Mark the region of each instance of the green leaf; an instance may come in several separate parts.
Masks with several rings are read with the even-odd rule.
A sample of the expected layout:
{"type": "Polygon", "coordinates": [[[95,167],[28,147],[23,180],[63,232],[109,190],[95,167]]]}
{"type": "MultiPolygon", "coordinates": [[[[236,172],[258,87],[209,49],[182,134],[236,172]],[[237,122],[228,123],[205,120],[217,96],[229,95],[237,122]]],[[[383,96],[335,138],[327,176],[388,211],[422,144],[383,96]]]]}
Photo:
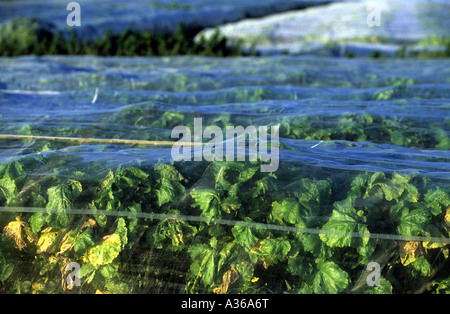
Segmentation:
{"type": "Polygon", "coordinates": [[[287,186],[286,190],[290,198],[294,198],[298,204],[299,214],[302,220],[299,227],[306,226],[311,228],[315,228],[321,225],[320,219],[316,219],[319,217],[326,211],[327,211],[329,206],[331,193],[331,187],[329,182],[325,180],[315,180],[307,178],[303,178],[292,183],[287,186]]]}
{"type": "Polygon", "coordinates": [[[47,190],[48,198],[47,208],[53,211],[49,215],[46,220],[49,225],[54,228],[63,227],[67,225],[68,221],[68,217],[66,213],[66,209],[70,209],[75,199],[79,196],[82,191],[82,186],[80,182],[74,180],[70,180],[69,182],[60,184],[56,186],[52,187],[47,190]]]}
{"type": "Polygon", "coordinates": [[[160,164],[154,166],[154,170],[157,175],[157,179],[165,178],[171,181],[176,181],[178,182],[183,180],[184,179],[182,175],[180,174],[176,168],[170,165],[166,164],[160,164]]]}
{"type": "Polygon", "coordinates": [[[100,267],[99,270],[102,276],[106,279],[111,279],[118,276],[118,270],[120,265],[116,260],[111,263],[100,267]]]}
{"type": "Polygon", "coordinates": [[[296,258],[289,258],[288,263],[288,269],[291,274],[299,276],[302,278],[306,278],[310,276],[312,274],[314,269],[310,262],[304,259],[299,257],[294,257],[296,258]]]}
{"type": "Polygon", "coordinates": [[[95,243],[93,237],[93,229],[89,227],[90,228],[87,228],[77,236],[74,242],[74,251],[77,253],[83,253],[90,247],[92,247],[95,243]]]}
{"type": "Polygon", "coordinates": [[[261,242],[259,249],[260,253],[257,253],[263,258],[264,264],[266,268],[271,265],[279,262],[284,260],[291,249],[291,245],[287,239],[279,238],[280,239],[274,238],[267,238],[261,242]]]}
{"type": "Polygon", "coordinates": [[[230,213],[239,209],[240,207],[241,209],[241,203],[238,196],[234,194],[231,194],[231,196],[229,192],[229,196],[222,200],[220,205],[223,212],[230,213]]]}
{"type": "Polygon", "coordinates": [[[216,264],[216,268],[218,272],[222,269],[224,265],[233,265],[240,261],[247,261],[247,255],[244,250],[240,245],[233,241],[234,242],[227,242],[218,253],[218,256],[216,264]]]}
{"type": "Polygon", "coordinates": [[[303,221],[300,216],[299,203],[291,198],[286,198],[281,203],[277,202],[272,202],[271,220],[280,223],[284,222],[286,223],[295,225],[299,227],[305,227],[305,223],[303,221]]]}
{"type": "Polygon", "coordinates": [[[331,261],[326,261],[323,259],[317,259],[316,262],[317,271],[312,282],[313,286],[314,293],[321,294],[335,294],[340,292],[344,290],[348,285],[350,281],[349,275],[337,265],[331,261]]]}
{"type": "Polygon", "coordinates": [[[81,266],[79,273],[80,278],[86,278],[84,277],[89,276],[88,278],[84,280],[85,282],[90,283],[92,280],[95,274],[95,271],[96,269],[94,265],[87,263],[86,263],[81,266]]]}
{"type": "Polygon", "coordinates": [[[405,207],[405,203],[403,201],[399,201],[399,202],[393,205],[389,208],[389,212],[390,218],[394,221],[398,222],[400,221],[402,216],[403,216],[409,212],[408,208],[405,207]]]}
{"type": "Polygon", "coordinates": [[[410,181],[411,179],[411,177],[407,175],[403,175],[399,173],[396,172],[392,174],[392,176],[391,183],[394,184],[404,185],[410,181]]]}
{"type": "Polygon", "coordinates": [[[240,172],[237,181],[241,183],[246,182],[249,180],[260,170],[259,167],[250,167],[240,172]]]}
{"type": "Polygon", "coordinates": [[[82,187],[80,182],[74,180],[70,180],[67,184],[64,183],[57,186],[52,187],[47,190],[48,197],[48,201],[47,208],[52,209],[68,209],[71,207],[71,203],[82,191],[82,187]]]}
{"type": "Polygon", "coordinates": [[[184,196],[185,192],[185,187],[178,182],[170,180],[166,178],[159,179],[159,187],[156,191],[157,201],[158,206],[161,206],[167,203],[177,201],[184,196]]]}
{"type": "Polygon", "coordinates": [[[136,199],[137,198],[141,198],[151,191],[151,182],[149,179],[150,175],[143,171],[135,167],[130,167],[122,169],[119,168],[115,173],[109,171],[105,178],[100,182],[100,186],[98,192],[98,197],[93,201],[99,208],[103,208],[107,210],[120,210],[125,199],[130,198],[136,199]]]}
{"type": "MultiPolygon", "coordinates": [[[[135,217],[129,217],[126,219],[128,231],[128,247],[132,247],[137,237],[138,231],[139,230],[141,225],[140,224],[139,219],[135,217]]],[[[142,212],[141,204],[139,203],[134,203],[127,207],[127,211],[134,213],[138,213],[142,212]]]]}
{"type": "Polygon", "coordinates": [[[413,203],[417,203],[419,199],[420,195],[418,189],[413,185],[409,183],[408,183],[406,184],[405,185],[405,191],[402,198],[406,201],[409,202],[413,203]]]}
{"type": "Polygon", "coordinates": [[[448,194],[444,191],[437,187],[436,190],[428,190],[424,198],[431,211],[432,214],[436,216],[442,213],[443,209],[447,208],[450,204],[450,198],[448,194]]]}
{"type": "Polygon", "coordinates": [[[23,170],[23,164],[18,161],[12,161],[14,162],[9,162],[1,164],[0,167],[0,176],[3,178],[17,179],[16,178],[25,176],[25,172],[23,170]]]}
{"type": "Polygon", "coordinates": [[[435,293],[438,294],[450,294],[450,277],[447,277],[447,278],[440,280],[436,280],[432,282],[432,287],[430,285],[429,290],[431,289],[431,288],[435,289],[435,293]]]}
{"type": "Polygon", "coordinates": [[[16,258],[12,258],[11,254],[15,248],[7,235],[0,233],[0,282],[4,282],[10,277],[13,272],[15,263],[14,262],[16,258]]]}
{"type": "Polygon", "coordinates": [[[154,169],[156,176],[156,183],[155,191],[157,199],[158,206],[161,206],[167,203],[171,202],[175,202],[179,200],[184,196],[185,192],[185,187],[179,182],[184,179],[177,169],[170,165],[165,164],[155,165],[154,169]]]}
{"type": "Polygon", "coordinates": [[[367,187],[368,182],[371,177],[369,173],[365,172],[367,173],[363,173],[356,176],[351,183],[351,188],[349,194],[352,198],[352,199],[361,198],[365,195],[367,187]]]}
{"type": "Polygon", "coordinates": [[[431,275],[433,271],[433,269],[431,265],[424,255],[420,256],[415,260],[415,261],[411,263],[415,270],[422,276],[427,277],[431,275]]]}
{"type": "MultiPolygon", "coordinates": [[[[253,233],[251,227],[237,225],[232,228],[232,233],[235,238],[237,243],[242,246],[248,249],[250,249],[253,245],[258,239],[253,233]]],[[[246,219],[246,221],[251,221],[250,219],[246,219]]]]}
{"type": "Polygon", "coordinates": [[[381,187],[384,193],[385,197],[387,201],[391,201],[391,200],[399,198],[402,194],[404,192],[405,186],[400,184],[392,184],[386,185],[388,184],[382,184],[381,187]]]}
{"type": "Polygon", "coordinates": [[[380,172],[378,172],[373,174],[372,174],[369,180],[368,181],[368,185],[369,189],[370,189],[375,186],[375,185],[384,183],[386,178],[384,173],[380,172]]]}
{"type": "Polygon", "coordinates": [[[319,257],[327,257],[325,258],[331,257],[332,253],[332,250],[327,246],[325,244],[322,240],[321,242],[320,236],[315,234],[309,234],[305,233],[301,238],[304,250],[313,254],[314,256],[319,257]]]}
{"type": "Polygon", "coordinates": [[[117,224],[117,226],[115,232],[117,234],[120,236],[121,248],[124,249],[128,242],[127,234],[128,232],[126,225],[125,219],[123,218],[119,218],[117,224]]]}
{"type": "Polygon", "coordinates": [[[122,182],[126,182],[127,185],[131,187],[135,187],[142,183],[144,181],[149,177],[149,176],[150,175],[136,167],[128,167],[115,174],[118,179],[116,182],[118,181],[122,183],[122,182]]]}
{"type": "MultiPolygon", "coordinates": [[[[392,178],[388,183],[379,183],[380,186],[384,193],[386,201],[391,201],[395,199],[397,199],[404,193],[407,183],[412,179],[408,176],[399,174],[400,173],[393,173],[392,178]]],[[[409,187],[409,192],[415,192],[412,186],[409,187]]],[[[411,197],[411,195],[408,196],[411,197]]]]}
{"type": "Polygon", "coordinates": [[[364,291],[364,293],[369,294],[392,294],[392,287],[391,283],[387,280],[385,278],[381,277],[380,280],[380,285],[378,286],[371,287],[371,288],[364,291]]]}
{"type": "Polygon", "coordinates": [[[329,221],[321,227],[323,232],[320,236],[321,240],[330,247],[343,247],[348,246],[357,247],[360,245],[366,246],[369,241],[369,237],[356,237],[353,233],[364,234],[369,234],[367,227],[359,222],[360,218],[357,213],[351,202],[351,198],[347,198],[346,200],[334,203],[336,209],[333,211],[329,221]]]}
{"type": "Polygon", "coordinates": [[[0,203],[4,197],[6,200],[6,204],[10,204],[17,199],[19,189],[23,184],[26,178],[26,175],[20,162],[16,161],[0,164],[0,203]]]}
{"type": "Polygon", "coordinates": [[[413,236],[417,236],[423,233],[427,224],[430,222],[430,216],[428,212],[423,208],[419,208],[406,213],[404,213],[400,219],[400,224],[397,228],[398,232],[402,235],[413,236]]]}
{"type": "Polygon", "coordinates": [[[277,189],[276,178],[273,174],[270,174],[254,182],[256,186],[251,189],[252,197],[255,198],[259,196],[263,196],[268,194],[269,192],[278,190],[277,189]]]}
{"type": "Polygon", "coordinates": [[[341,212],[337,210],[333,210],[332,215],[327,223],[320,229],[325,232],[320,235],[321,240],[325,243],[330,247],[338,247],[351,246],[353,236],[350,233],[356,232],[355,231],[357,224],[354,218],[347,214],[341,212]]]}
{"type": "Polygon", "coordinates": [[[9,263],[4,259],[0,258],[0,282],[3,282],[7,280],[13,272],[14,268],[14,264],[13,263],[9,263]]]}
{"type": "Polygon", "coordinates": [[[36,234],[41,231],[41,229],[44,225],[46,222],[46,218],[47,214],[45,213],[40,212],[33,214],[29,219],[30,226],[34,234],[35,233],[36,234]]]}
{"type": "Polygon", "coordinates": [[[15,181],[12,179],[8,177],[3,177],[5,178],[0,179],[0,201],[1,201],[3,197],[6,201],[6,204],[10,204],[11,202],[17,198],[18,189],[15,181]]]}
{"type": "Polygon", "coordinates": [[[198,244],[191,247],[188,251],[191,257],[192,263],[190,267],[190,271],[195,277],[199,277],[205,285],[209,285],[213,283],[215,274],[215,253],[214,249],[209,246],[205,244],[198,244]]]}
{"type": "Polygon", "coordinates": [[[100,183],[100,187],[97,200],[95,202],[98,204],[106,203],[109,201],[114,199],[113,191],[112,190],[112,186],[115,182],[115,178],[114,173],[110,170],[106,176],[100,183]]]}
{"type": "MultiPolygon", "coordinates": [[[[225,190],[229,189],[231,185],[235,182],[236,178],[240,176],[244,168],[244,164],[239,162],[219,161],[213,161],[208,167],[205,172],[205,175],[211,175],[214,179],[215,189],[221,190],[225,190]]],[[[251,172],[246,174],[242,174],[242,179],[244,179],[249,176],[250,176],[251,172]]]]}
{"type": "Polygon", "coordinates": [[[202,212],[202,216],[213,218],[214,217],[220,217],[220,199],[218,194],[216,190],[212,189],[193,189],[190,194],[195,201],[195,204],[191,205],[194,207],[196,206],[200,208],[202,212]]]}
{"type": "Polygon", "coordinates": [[[380,172],[372,174],[367,172],[358,175],[354,179],[351,184],[351,189],[348,195],[353,199],[359,199],[357,198],[366,199],[370,199],[373,204],[383,199],[383,194],[380,195],[379,188],[386,187],[385,183],[385,174],[380,172]]]}
{"type": "Polygon", "coordinates": [[[294,185],[290,185],[289,188],[298,199],[301,204],[305,207],[309,209],[318,209],[319,204],[326,203],[331,194],[331,187],[328,181],[324,180],[315,180],[307,178],[304,178],[299,181],[297,181],[294,185]]]}
{"type": "Polygon", "coordinates": [[[47,201],[43,196],[38,193],[34,192],[31,192],[29,207],[45,207],[47,202],[47,201]]]}

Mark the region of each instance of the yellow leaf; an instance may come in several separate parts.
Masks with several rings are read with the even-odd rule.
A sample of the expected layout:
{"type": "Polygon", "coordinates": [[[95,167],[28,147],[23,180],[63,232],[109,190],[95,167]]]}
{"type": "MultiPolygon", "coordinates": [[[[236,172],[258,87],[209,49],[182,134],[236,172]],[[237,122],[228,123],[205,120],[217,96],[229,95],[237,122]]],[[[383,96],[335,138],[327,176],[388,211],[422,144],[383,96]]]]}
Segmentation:
{"type": "Polygon", "coordinates": [[[423,247],[425,248],[425,252],[427,249],[433,249],[443,247],[447,244],[443,243],[437,242],[423,242],[423,247]]]}
{"type": "Polygon", "coordinates": [[[82,257],[82,260],[88,263],[90,263],[96,268],[102,265],[106,265],[112,262],[119,254],[121,250],[121,240],[119,234],[113,233],[115,234],[108,235],[103,237],[101,242],[87,251],[86,255],[82,257]]]}
{"type": "Polygon", "coordinates": [[[33,283],[32,286],[32,294],[36,294],[39,293],[45,289],[45,283],[41,280],[38,281],[33,283]]]}
{"type": "Polygon", "coordinates": [[[13,239],[15,243],[15,245],[19,250],[23,249],[26,245],[26,243],[24,240],[24,232],[25,222],[21,221],[20,217],[16,217],[16,221],[11,221],[13,222],[8,223],[8,225],[4,227],[4,234],[13,239]]]}
{"type": "Polygon", "coordinates": [[[60,250],[57,254],[58,255],[64,254],[65,253],[69,251],[73,248],[75,240],[75,237],[78,232],[74,231],[68,231],[63,237],[61,241],[60,250]]]}
{"type": "Polygon", "coordinates": [[[50,256],[48,260],[50,264],[57,263],[60,259],[60,258],[55,256],[50,256]]]}
{"type": "Polygon", "coordinates": [[[110,170],[106,177],[103,181],[101,185],[100,190],[102,190],[107,187],[109,183],[114,179],[114,175],[112,171],[110,170]]]}
{"type": "Polygon", "coordinates": [[[175,234],[174,234],[173,238],[175,241],[177,246],[178,245],[181,243],[183,243],[184,245],[183,238],[182,239],[183,235],[180,231],[179,233],[175,234]]]}
{"type": "Polygon", "coordinates": [[[425,250],[421,242],[416,241],[412,241],[406,242],[407,241],[403,241],[399,244],[401,256],[400,258],[403,265],[405,266],[416,260],[417,258],[425,253],[425,250]]]}
{"type": "Polygon", "coordinates": [[[252,283],[254,283],[258,281],[259,279],[259,277],[253,277],[251,280],[252,283]]]}
{"type": "Polygon", "coordinates": [[[45,252],[50,252],[52,249],[55,243],[56,239],[58,235],[58,231],[52,231],[52,227],[48,227],[42,231],[38,241],[37,244],[38,248],[36,252],[39,254],[45,252]]]}
{"type": "Polygon", "coordinates": [[[448,206],[446,210],[446,215],[445,213],[444,221],[448,224],[446,225],[450,226],[450,206],[448,206]]]}
{"type": "Polygon", "coordinates": [[[120,244],[120,236],[118,234],[114,233],[115,234],[108,235],[103,237],[103,244],[113,244],[119,242],[120,244]]]}
{"type": "Polygon", "coordinates": [[[87,221],[82,224],[81,229],[82,230],[89,227],[94,227],[96,225],[96,221],[94,219],[90,218],[87,221]]]}
{"type": "Polygon", "coordinates": [[[231,269],[224,273],[222,280],[222,283],[220,287],[214,289],[213,292],[216,294],[226,294],[228,291],[229,285],[234,284],[232,283],[236,282],[239,277],[239,274],[237,270],[233,267],[231,267],[231,269]]]}

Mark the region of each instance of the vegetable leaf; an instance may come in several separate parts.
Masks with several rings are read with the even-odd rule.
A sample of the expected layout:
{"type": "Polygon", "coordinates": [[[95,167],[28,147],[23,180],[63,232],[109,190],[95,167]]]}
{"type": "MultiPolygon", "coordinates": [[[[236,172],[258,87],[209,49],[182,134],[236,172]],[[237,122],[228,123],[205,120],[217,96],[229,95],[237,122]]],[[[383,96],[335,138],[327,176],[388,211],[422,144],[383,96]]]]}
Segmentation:
{"type": "Polygon", "coordinates": [[[400,219],[400,224],[397,228],[399,234],[404,235],[411,236],[415,236],[419,235],[423,233],[427,224],[429,223],[430,219],[430,214],[423,208],[419,208],[411,211],[407,213],[404,213],[400,219]]]}
{"type": "Polygon", "coordinates": [[[189,249],[189,253],[191,257],[192,263],[190,267],[191,273],[196,277],[200,277],[204,284],[209,285],[213,283],[215,272],[215,254],[214,249],[209,246],[205,244],[198,244],[193,246],[189,249]]]}
{"type": "Polygon", "coordinates": [[[191,191],[191,195],[195,202],[192,206],[197,206],[201,209],[202,213],[201,215],[207,217],[213,218],[214,217],[220,217],[220,199],[218,194],[216,190],[210,189],[194,189],[191,191]]]}
{"type": "Polygon", "coordinates": [[[319,237],[330,247],[340,247],[351,246],[356,247],[360,245],[366,246],[369,241],[369,237],[355,237],[354,233],[365,234],[369,234],[367,227],[360,222],[361,218],[358,216],[356,211],[351,202],[351,198],[347,198],[346,200],[335,203],[335,207],[329,220],[322,228],[322,233],[319,237]]]}
{"type": "Polygon", "coordinates": [[[252,232],[252,228],[245,226],[244,226],[237,225],[232,228],[232,233],[235,238],[237,243],[244,247],[248,249],[250,249],[253,245],[258,239],[252,232]]]}
{"type": "Polygon", "coordinates": [[[335,294],[342,291],[349,285],[350,281],[348,274],[332,261],[326,261],[323,259],[317,259],[316,262],[317,271],[312,282],[314,293],[320,293],[335,294]]]}
{"type": "Polygon", "coordinates": [[[109,264],[118,256],[121,250],[122,243],[119,235],[115,233],[103,237],[100,243],[89,249],[83,257],[84,261],[91,264],[96,268],[100,266],[109,264]]]}
{"type": "MultiPolygon", "coordinates": [[[[72,180],[67,183],[63,183],[57,186],[52,187],[47,190],[48,198],[48,202],[46,208],[52,210],[46,220],[49,225],[54,228],[63,227],[67,225],[68,221],[68,217],[66,213],[66,209],[70,209],[74,200],[79,196],[82,191],[82,187],[80,182],[72,180]]],[[[36,224],[35,228],[39,227],[36,224]]]]}

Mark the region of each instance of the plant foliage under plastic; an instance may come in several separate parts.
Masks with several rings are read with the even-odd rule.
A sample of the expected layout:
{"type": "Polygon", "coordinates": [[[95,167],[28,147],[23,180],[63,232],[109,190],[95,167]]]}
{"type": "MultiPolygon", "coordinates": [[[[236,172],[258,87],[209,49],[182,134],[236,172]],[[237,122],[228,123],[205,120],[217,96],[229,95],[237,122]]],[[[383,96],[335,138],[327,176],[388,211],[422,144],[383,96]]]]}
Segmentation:
{"type": "Polygon", "coordinates": [[[0,293],[58,293],[71,291],[75,293],[183,293],[406,293],[421,292],[448,293],[449,274],[448,270],[449,252],[448,240],[450,229],[450,199],[448,190],[424,177],[402,173],[362,172],[328,172],[291,163],[282,163],[277,173],[260,173],[258,162],[247,163],[237,162],[188,163],[125,166],[105,170],[103,165],[93,161],[70,169],[57,154],[36,158],[32,156],[0,164],[0,201],[3,209],[0,215],[0,293]],[[381,265],[381,284],[372,288],[366,284],[366,265],[374,261],[381,265]],[[81,287],[67,286],[67,265],[72,261],[80,264],[81,287]],[[415,241],[414,237],[435,239],[415,241]],[[29,211],[14,210],[26,207],[29,211]]]}

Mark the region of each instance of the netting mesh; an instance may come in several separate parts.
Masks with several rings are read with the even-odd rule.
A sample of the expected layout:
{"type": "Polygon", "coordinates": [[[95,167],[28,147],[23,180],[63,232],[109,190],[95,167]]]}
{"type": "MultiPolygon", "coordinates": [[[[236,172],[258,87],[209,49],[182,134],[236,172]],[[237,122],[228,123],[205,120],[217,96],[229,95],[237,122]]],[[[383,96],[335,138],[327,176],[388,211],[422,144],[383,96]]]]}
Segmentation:
{"type": "MultiPolygon", "coordinates": [[[[382,293],[445,292],[449,276],[448,251],[450,225],[449,168],[448,70],[447,61],[424,60],[387,60],[380,63],[363,59],[347,60],[306,57],[290,57],[223,60],[187,57],[166,59],[146,58],[131,59],[55,57],[38,58],[0,59],[4,88],[0,92],[0,196],[0,292],[65,293],[382,293]],[[172,129],[181,125],[194,130],[194,118],[203,118],[203,127],[216,126],[225,131],[227,126],[276,126],[279,130],[279,165],[274,172],[261,172],[262,158],[250,161],[247,150],[244,160],[200,161],[173,161],[172,129]],[[98,143],[68,140],[63,137],[97,139],[98,143]],[[161,141],[152,146],[141,141],[161,141]],[[112,139],[125,140],[108,144],[112,139]]],[[[275,139],[269,136],[269,149],[275,139]]],[[[195,147],[184,147],[189,153],[195,147]]]]}

